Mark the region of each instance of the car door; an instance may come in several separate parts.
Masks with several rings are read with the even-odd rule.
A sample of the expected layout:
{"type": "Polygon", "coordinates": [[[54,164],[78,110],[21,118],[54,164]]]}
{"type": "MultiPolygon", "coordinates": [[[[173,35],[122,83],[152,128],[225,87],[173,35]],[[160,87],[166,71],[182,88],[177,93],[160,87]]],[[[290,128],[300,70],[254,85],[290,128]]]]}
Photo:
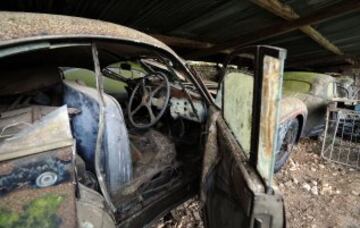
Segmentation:
{"type": "Polygon", "coordinates": [[[283,197],[273,187],[273,174],[277,136],[278,122],[284,60],[286,55],[286,50],[268,46],[256,46],[237,51],[231,55],[225,65],[218,98],[221,97],[221,112],[214,108],[209,113],[208,129],[201,184],[201,199],[203,203],[204,219],[207,227],[285,227],[283,197]]]}

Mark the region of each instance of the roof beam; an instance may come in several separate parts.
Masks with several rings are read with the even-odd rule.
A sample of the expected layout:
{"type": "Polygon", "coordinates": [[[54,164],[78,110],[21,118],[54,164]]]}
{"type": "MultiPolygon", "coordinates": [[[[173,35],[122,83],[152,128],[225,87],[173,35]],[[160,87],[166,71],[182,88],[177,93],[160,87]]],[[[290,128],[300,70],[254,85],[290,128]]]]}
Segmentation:
{"type": "Polygon", "coordinates": [[[337,64],[343,64],[346,62],[355,66],[359,65],[360,63],[360,58],[356,56],[347,55],[343,55],[341,56],[337,55],[337,56],[326,57],[318,58],[320,57],[310,58],[312,59],[306,58],[294,59],[290,60],[287,64],[287,67],[299,67],[310,66],[308,67],[321,66],[337,64]]]}
{"type": "MultiPolygon", "coordinates": [[[[278,0],[251,0],[252,2],[266,10],[288,21],[296,20],[297,19],[301,17],[288,5],[282,3],[278,0]]],[[[319,32],[309,25],[308,25],[298,28],[309,37],[312,39],[324,48],[333,53],[337,55],[344,55],[344,54],[339,48],[326,38],[319,32]]]]}
{"type": "Polygon", "coordinates": [[[164,35],[158,34],[149,34],[152,36],[158,39],[163,42],[169,46],[174,47],[181,48],[200,49],[204,49],[209,48],[213,46],[213,44],[206,42],[199,41],[190,39],[177,37],[164,35]]]}
{"type": "Polygon", "coordinates": [[[336,17],[352,12],[356,11],[360,9],[360,0],[348,0],[348,1],[335,4],[331,6],[320,9],[307,16],[296,19],[291,21],[287,21],[275,24],[261,30],[249,33],[242,36],[236,39],[215,46],[210,48],[197,51],[189,54],[188,57],[190,58],[194,58],[202,56],[206,56],[225,50],[229,49],[233,49],[241,47],[269,38],[295,30],[301,27],[313,24],[317,24],[336,17]]]}

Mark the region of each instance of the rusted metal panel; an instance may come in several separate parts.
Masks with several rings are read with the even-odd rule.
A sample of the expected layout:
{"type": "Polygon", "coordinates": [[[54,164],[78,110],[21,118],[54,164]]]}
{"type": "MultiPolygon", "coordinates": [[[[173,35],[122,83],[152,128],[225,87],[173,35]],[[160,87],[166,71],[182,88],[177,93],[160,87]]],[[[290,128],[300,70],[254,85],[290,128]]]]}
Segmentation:
{"type": "MultiPolygon", "coordinates": [[[[25,5],[24,1],[1,0],[0,7],[4,10],[50,13],[95,18],[123,25],[158,34],[192,39],[202,41],[220,43],[230,40],[236,36],[253,32],[261,28],[282,22],[281,18],[271,14],[249,1],[225,1],[211,0],[161,1],[138,0],[124,1],[113,0],[101,1],[75,0],[50,0],[44,1],[28,0],[25,5]],[[253,24],[258,26],[248,26],[253,24]]],[[[356,29],[360,20],[360,14],[356,12],[332,20],[323,22],[316,29],[347,54],[360,55],[360,44],[359,33],[356,29]]],[[[309,60],[331,60],[331,53],[310,41],[307,36],[298,32],[293,32],[270,39],[264,40],[264,43],[286,47],[291,53],[290,57],[297,62],[299,66],[309,65],[309,60]],[[297,61],[300,59],[306,61],[297,61]]],[[[294,0],[290,1],[283,1],[302,16],[331,5],[339,3],[339,0],[317,0],[311,1],[294,0]]],[[[330,61],[320,66],[329,66],[339,61],[330,61]]],[[[205,43],[197,46],[206,47],[205,43]]],[[[188,48],[194,48],[193,43],[188,48]]],[[[168,41],[168,45],[174,45],[168,41]]]]}
{"type": "MultiPolygon", "coordinates": [[[[259,178],[259,175],[255,173],[253,167],[251,167],[248,161],[249,157],[245,156],[245,153],[237,141],[232,132],[229,128],[227,122],[220,116],[217,120],[217,125],[218,137],[223,144],[226,148],[234,159],[235,161],[236,167],[240,169],[239,174],[243,175],[243,178],[250,190],[254,192],[265,192],[265,189],[259,178]]],[[[236,177],[232,178],[236,180],[236,177]]],[[[242,185],[237,186],[241,187],[242,185]]]]}
{"type": "Polygon", "coordinates": [[[239,50],[231,55],[227,64],[241,64],[236,68],[241,69],[231,71],[224,76],[223,109],[223,116],[241,147],[242,151],[248,156],[249,161],[262,177],[264,182],[271,189],[277,139],[280,104],[282,93],[282,82],[284,63],[286,52],[285,50],[269,46],[256,46],[239,50]],[[249,66],[254,68],[253,72],[245,71],[249,66]],[[241,60],[241,58],[247,59],[250,61],[241,60]],[[240,57],[240,59],[235,58],[240,57]]]}
{"type": "Polygon", "coordinates": [[[69,147],[54,150],[17,159],[0,162],[0,219],[0,227],[76,227],[77,223],[75,201],[75,194],[73,153],[73,149],[70,145],[69,147]]]}
{"type": "Polygon", "coordinates": [[[253,101],[254,91],[253,93],[254,80],[254,76],[238,71],[233,71],[225,75],[224,82],[224,88],[223,109],[224,117],[229,126],[237,140],[241,146],[246,155],[250,156],[251,138],[252,127],[253,101]]]}
{"type": "Polygon", "coordinates": [[[286,97],[281,100],[281,108],[280,119],[280,123],[282,123],[290,119],[293,119],[300,115],[304,118],[304,123],[306,120],[308,111],[304,103],[300,100],[296,98],[286,97]]]}
{"type": "Polygon", "coordinates": [[[266,182],[271,186],[273,170],[277,139],[276,141],[278,126],[278,113],[282,91],[282,82],[283,60],[281,59],[265,55],[263,59],[263,85],[261,97],[261,105],[259,137],[257,169],[266,182]]]}
{"type": "MultiPolygon", "coordinates": [[[[278,140],[283,140],[281,139],[285,136],[287,127],[292,120],[297,119],[299,123],[299,130],[296,136],[296,142],[299,142],[298,141],[303,134],[306,124],[307,120],[308,112],[306,105],[300,100],[296,98],[286,97],[281,100],[281,108],[280,117],[279,121],[280,127],[279,133],[281,137],[280,138],[278,134],[278,140]]],[[[282,141],[278,141],[279,144],[282,141]]]]}
{"type": "Polygon", "coordinates": [[[296,93],[302,93],[309,94],[317,96],[321,96],[325,97],[328,95],[326,94],[327,90],[323,88],[327,86],[327,84],[335,82],[335,80],[332,76],[324,74],[317,73],[311,72],[304,72],[298,71],[300,72],[286,72],[284,75],[284,82],[285,80],[283,91],[284,89],[284,94],[287,96],[293,96],[295,92],[296,93]],[[285,82],[288,81],[298,81],[302,82],[307,83],[310,85],[309,91],[305,92],[300,89],[302,89],[301,87],[289,88],[287,83],[285,82]]]}
{"type": "MultiPolygon", "coordinates": [[[[292,98],[287,104],[291,106],[296,106],[300,109],[305,109],[300,107],[301,106],[295,99],[302,101],[306,107],[307,112],[308,114],[306,120],[303,125],[303,129],[302,136],[310,136],[319,135],[323,130],[325,125],[325,121],[326,107],[329,102],[335,95],[334,90],[329,91],[330,87],[334,86],[335,80],[334,78],[328,75],[310,72],[288,72],[284,74],[284,79],[283,94],[287,99],[292,98]]],[[[288,111],[287,107],[283,107],[284,111],[288,111]]],[[[286,118],[283,115],[282,118],[286,118]]]]}
{"type": "Polygon", "coordinates": [[[28,40],[36,40],[40,38],[43,40],[47,38],[61,38],[65,37],[82,38],[108,38],[146,44],[163,49],[170,53],[176,55],[168,46],[156,39],[143,33],[141,33],[133,29],[111,23],[76,17],[63,16],[46,14],[23,13],[5,12],[1,12],[0,17],[0,46],[10,43],[28,40]]]}
{"type": "Polygon", "coordinates": [[[299,140],[301,136],[302,136],[305,129],[306,124],[308,115],[308,111],[306,105],[300,100],[296,98],[295,98],[286,97],[281,100],[281,110],[279,122],[280,125],[284,124],[290,120],[297,119],[298,119],[299,123],[299,132],[297,136],[297,140],[299,140]]]}
{"type": "MultiPolygon", "coordinates": [[[[84,45],[88,45],[89,40],[97,40],[120,41],[137,46],[152,49],[163,54],[171,60],[178,70],[189,76],[189,80],[197,86],[199,90],[204,96],[203,98],[209,103],[214,102],[211,95],[201,81],[201,79],[187,68],[183,59],[178,56],[175,52],[162,42],[150,36],[130,28],[106,22],[88,19],[74,17],[46,14],[5,12],[1,12],[0,17],[0,47],[3,47],[0,54],[0,57],[16,54],[33,50],[61,47],[64,42],[73,42],[76,40],[84,45]],[[57,46],[55,42],[61,42],[57,46]]],[[[76,45],[80,45],[78,42],[76,45]]]]}
{"type": "Polygon", "coordinates": [[[54,149],[73,145],[73,140],[70,127],[69,120],[68,112],[66,106],[63,106],[52,112],[47,115],[37,122],[29,126],[13,136],[8,138],[0,144],[0,160],[4,160],[13,159],[17,157],[21,157],[54,149]]]}

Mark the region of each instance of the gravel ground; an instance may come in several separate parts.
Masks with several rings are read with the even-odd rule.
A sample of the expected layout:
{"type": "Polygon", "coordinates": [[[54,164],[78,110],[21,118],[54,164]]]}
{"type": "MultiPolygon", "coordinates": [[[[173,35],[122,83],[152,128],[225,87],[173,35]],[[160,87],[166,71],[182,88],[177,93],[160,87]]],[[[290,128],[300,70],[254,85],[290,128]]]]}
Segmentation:
{"type": "Polygon", "coordinates": [[[204,227],[201,217],[200,208],[200,203],[198,199],[194,198],[187,201],[183,204],[179,206],[175,209],[171,211],[168,215],[160,219],[157,223],[152,226],[154,228],[183,228],[204,227]]]}
{"type": "Polygon", "coordinates": [[[320,158],[321,143],[313,140],[305,139],[296,147],[294,153],[289,161],[286,165],[276,176],[276,180],[285,198],[288,226],[296,228],[305,227],[360,227],[360,171],[340,165],[337,165],[320,158]]]}
{"type": "MultiPolygon", "coordinates": [[[[295,150],[290,159],[280,172],[276,175],[275,180],[283,193],[285,201],[288,227],[292,228],[309,227],[313,228],[318,227],[346,227],[351,228],[360,227],[360,170],[357,170],[332,163],[320,158],[321,143],[317,141],[307,139],[303,139],[295,148],[295,150]]],[[[157,228],[182,227],[203,227],[203,223],[200,216],[200,205],[198,199],[194,198],[179,206],[153,226],[157,228]]]]}

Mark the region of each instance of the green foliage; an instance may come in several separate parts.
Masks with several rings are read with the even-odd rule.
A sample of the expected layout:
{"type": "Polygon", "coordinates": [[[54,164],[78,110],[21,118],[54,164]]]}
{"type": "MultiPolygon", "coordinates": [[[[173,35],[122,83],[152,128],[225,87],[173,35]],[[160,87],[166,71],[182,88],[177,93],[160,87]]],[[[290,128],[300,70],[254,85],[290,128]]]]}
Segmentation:
{"type": "Polygon", "coordinates": [[[15,224],[15,222],[19,220],[19,215],[15,213],[10,212],[10,211],[3,208],[0,208],[0,227],[13,227],[13,224],[15,224]]]}
{"type": "Polygon", "coordinates": [[[58,227],[61,221],[56,213],[60,205],[63,201],[63,197],[57,195],[49,194],[40,198],[34,199],[28,204],[23,207],[23,211],[20,213],[16,213],[0,207],[0,227],[15,227],[13,228],[22,227],[26,228],[35,227],[40,227],[49,228],[58,227]]]}

